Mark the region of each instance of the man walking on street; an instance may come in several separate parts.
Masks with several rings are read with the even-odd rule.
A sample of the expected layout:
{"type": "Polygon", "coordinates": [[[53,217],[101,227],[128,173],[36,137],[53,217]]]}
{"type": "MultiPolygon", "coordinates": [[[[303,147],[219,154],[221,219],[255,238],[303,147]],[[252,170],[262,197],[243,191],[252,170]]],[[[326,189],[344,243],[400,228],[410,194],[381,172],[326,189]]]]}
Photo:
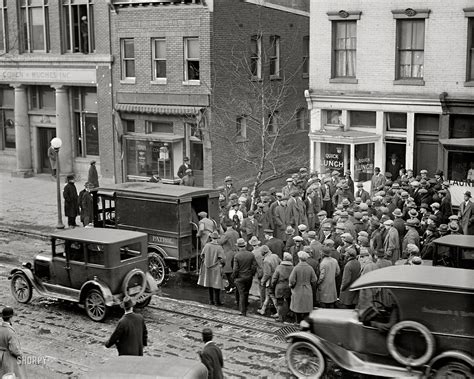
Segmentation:
{"type": "Polygon", "coordinates": [[[232,276],[238,291],[239,308],[242,316],[246,316],[247,312],[249,292],[252,284],[252,280],[257,268],[256,260],[254,254],[246,249],[246,241],[242,238],[238,238],[237,243],[238,251],[234,257],[233,272],[232,276]]]}
{"type": "Polygon", "coordinates": [[[218,244],[217,240],[219,237],[218,233],[215,231],[210,234],[211,241],[205,244],[200,256],[201,258],[201,266],[198,281],[198,285],[200,285],[208,288],[209,292],[209,305],[223,305],[220,299],[220,292],[223,287],[222,268],[225,264],[225,256],[223,248],[218,244]]]}
{"type": "Polygon", "coordinates": [[[10,307],[5,307],[2,311],[2,317],[3,321],[0,325],[0,377],[8,373],[12,374],[13,372],[15,378],[25,378],[26,374],[24,368],[21,364],[22,358],[22,354],[20,348],[19,340],[16,333],[11,324],[11,320],[14,315],[14,310],[10,307]]]}
{"type": "Polygon", "coordinates": [[[108,349],[109,348],[116,344],[119,356],[124,355],[143,356],[143,347],[147,345],[147,329],[142,315],[133,312],[133,307],[135,303],[132,298],[125,296],[121,306],[124,308],[125,312],[124,316],[120,320],[115,330],[105,345],[108,349]]]}
{"type": "Polygon", "coordinates": [[[206,367],[208,371],[208,379],[223,379],[223,374],[222,369],[224,365],[223,362],[223,356],[221,351],[219,347],[214,343],[213,338],[213,334],[212,329],[206,328],[202,330],[202,339],[205,344],[203,350],[198,353],[202,362],[206,367]]]}

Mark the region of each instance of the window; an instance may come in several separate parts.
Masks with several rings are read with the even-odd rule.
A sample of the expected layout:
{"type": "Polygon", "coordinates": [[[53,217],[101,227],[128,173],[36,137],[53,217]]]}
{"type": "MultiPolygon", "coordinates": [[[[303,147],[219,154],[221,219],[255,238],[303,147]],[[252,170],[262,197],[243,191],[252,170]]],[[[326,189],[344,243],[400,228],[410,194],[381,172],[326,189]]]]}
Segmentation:
{"type": "Polygon", "coordinates": [[[173,149],[172,144],[166,142],[158,141],[136,139],[125,139],[126,143],[126,153],[127,175],[144,176],[151,176],[157,173],[161,178],[168,179],[174,179],[175,172],[174,170],[173,149]]]}
{"type": "Polygon", "coordinates": [[[81,262],[85,262],[85,258],[84,254],[83,245],[82,243],[74,241],[66,241],[66,249],[70,261],[81,262]]]}
{"type": "Polygon", "coordinates": [[[300,130],[307,130],[309,125],[308,114],[308,110],[304,108],[301,109],[297,111],[296,117],[297,129],[300,130]]]}
{"type": "Polygon", "coordinates": [[[120,248],[120,259],[121,261],[132,258],[137,257],[141,255],[141,244],[139,243],[134,243],[120,248]]]}
{"type": "Polygon", "coordinates": [[[270,62],[270,76],[276,78],[280,76],[280,37],[278,36],[270,36],[270,52],[269,56],[270,62]]]}
{"type": "Polygon", "coordinates": [[[104,250],[104,246],[100,244],[88,244],[87,247],[87,253],[88,263],[93,264],[104,265],[105,261],[104,250]]]}
{"type": "Polygon", "coordinates": [[[360,127],[375,128],[376,126],[376,112],[364,111],[351,111],[350,114],[351,127],[360,127]]]}
{"type": "Polygon", "coordinates": [[[73,53],[82,53],[87,54],[95,51],[94,21],[93,0],[63,0],[62,15],[62,37],[65,51],[73,53]]]}
{"type": "Polygon", "coordinates": [[[397,54],[398,58],[397,67],[397,79],[423,78],[424,64],[424,45],[425,23],[425,19],[417,19],[415,20],[397,20],[397,54]]]}
{"type": "Polygon", "coordinates": [[[467,81],[474,81],[474,14],[473,17],[468,18],[468,39],[467,64],[467,81]]]}
{"type": "Polygon", "coordinates": [[[152,39],[153,61],[153,80],[160,80],[166,79],[166,40],[163,38],[152,39]]]}
{"type": "Polygon", "coordinates": [[[303,39],[303,57],[302,70],[303,76],[305,76],[309,75],[309,51],[310,47],[309,45],[310,39],[309,41],[309,36],[304,36],[303,39]]]}
{"type": "Polygon", "coordinates": [[[56,258],[65,258],[65,251],[66,241],[62,239],[52,239],[52,243],[53,257],[56,258]]]}
{"type": "Polygon", "coordinates": [[[121,39],[121,53],[122,61],[121,65],[122,73],[122,80],[135,79],[135,64],[134,43],[134,39],[121,39]]]}
{"type": "Polygon", "coordinates": [[[200,53],[199,38],[184,38],[184,52],[185,66],[184,79],[186,82],[191,81],[200,81],[200,60],[199,62],[200,53]]]}
{"type": "Polygon", "coordinates": [[[406,131],[407,127],[407,114],[405,113],[388,112],[386,113],[385,114],[385,120],[387,128],[387,131],[406,131]]]}
{"type": "Polygon", "coordinates": [[[439,136],[439,114],[415,114],[415,118],[414,122],[415,128],[415,134],[422,134],[426,135],[428,134],[435,135],[439,136]]]}
{"type": "Polygon", "coordinates": [[[340,110],[328,110],[327,112],[326,110],[327,120],[326,124],[333,125],[342,125],[342,111],[340,110]]]}
{"type": "Polygon", "coordinates": [[[21,47],[23,51],[28,52],[40,51],[47,52],[49,51],[49,28],[48,21],[49,17],[48,10],[48,0],[21,0],[20,14],[21,36],[21,47]]]}
{"type": "Polygon", "coordinates": [[[97,93],[95,88],[79,87],[74,89],[73,96],[74,118],[76,133],[76,150],[77,156],[85,157],[90,155],[99,156],[99,151],[98,120],[97,113],[98,109],[97,104],[97,93]]]}
{"type": "Polygon", "coordinates": [[[279,112],[277,111],[272,112],[274,113],[269,114],[268,119],[268,133],[271,134],[277,134],[279,129],[279,112]]]}
{"type": "Polygon", "coordinates": [[[236,132],[237,142],[246,140],[247,136],[247,118],[244,116],[238,116],[236,119],[236,132]]]}
{"type": "Polygon", "coordinates": [[[165,122],[147,121],[146,124],[146,133],[150,134],[151,133],[173,133],[173,123],[171,122],[165,122]]]}
{"type": "Polygon", "coordinates": [[[14,109],[14,89],[9,87],[0,87],[0,149],[13,148],[13,150],[16,146],[15,137],[14,109]]]}
{"type": "Polygon", "coordinates": [[[252,77],[256,79],[261,79],[262,75],[261,55],[262,49],[261,40],[261,36],[254,35],[251,39],[251,48],[250,65],[250,69],[252,77]]]}
{"type": "Polygon", "coordinates": [[[130,120],[124,119],[123,121],[122,119],[123,126],[126,133],[131,133],[135,132],[135,120],[130,120]]]}
{"type": "Polygon", "coordinates": [[[356,21],[333,21],[333,78],[344,77],[348,77],[355,78],[356,74],[356,44],[357,40],[356,33],[356,21]]]}
{"type": "Polygon", "coordinates": [[[471,115],[454,114],[450,116],[449,137],[453,139],[462,138],[474,138],[474,116],[471,115]]]}
{"type": "Polygon", "coordinates": [[[50,109],[54,110],[56,108],[55,97],[55,90],[48,86],[31,86],[29,91],[30,95],[30,109],[50,109]]]}
{"type": "Polygon", "coordinates": [[[354,164],[355,166],[354,181],[370,181],[374,173],[374,164],[375,148],[375,144],[371,143],[369,144],[365,144],[355,145],[355,160],[354,164]]]}
{"type": "Polygon", "coordinates": [[[8,50],[7,43],[8,37],[7,39],[8,33],[7,35],[8,26],[7,13],[6,0],[0,0],[0,52],[5,52],[8,50]]]}

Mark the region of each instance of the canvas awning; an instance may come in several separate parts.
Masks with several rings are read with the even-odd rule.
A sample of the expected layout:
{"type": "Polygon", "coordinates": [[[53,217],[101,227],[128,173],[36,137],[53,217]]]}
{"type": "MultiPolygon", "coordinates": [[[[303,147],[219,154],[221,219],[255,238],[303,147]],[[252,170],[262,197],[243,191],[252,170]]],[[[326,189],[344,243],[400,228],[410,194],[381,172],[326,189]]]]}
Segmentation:
{"type": "Polygon", "coordinates": [[[122,103],[120,104],[116,104],[115,109],[120,112],[137,113],[148,114],[171,115],[188,115],[192,116],[198,114],[201,108],[201,107],[186,106],[170,105],[159,105],[137,104],[130,104],[122,103]]]}

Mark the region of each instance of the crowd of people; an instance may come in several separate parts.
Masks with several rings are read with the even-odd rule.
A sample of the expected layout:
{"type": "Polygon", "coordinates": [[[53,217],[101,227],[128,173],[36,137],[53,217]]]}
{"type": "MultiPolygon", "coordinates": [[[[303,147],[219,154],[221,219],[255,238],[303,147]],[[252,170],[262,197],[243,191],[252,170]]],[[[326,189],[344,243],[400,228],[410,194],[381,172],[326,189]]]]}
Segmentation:
{"type": "Polygon", "coordinates": [[[221,305],[220,292],[224,285],[227,294],[234,293],[242,316],[247,313],[249,291],[254,280],[259,282],[260,306],[257,312],[265,316],[273,303],[277,313],[271,315],[281,321],[300,321],[316,306],[330,308],[336,307],[364,309],[370,305],[373,293],[348,291],[350,286],[358,277],[370,271],[396,264],[418,265],[433,257],[433,240],[448,234],[474,234],[474,207],[469,190],[465,192],[457,214],[453,212],[449,183],[438,169],[431,178],[427,170],[421,170],[417,176],[412,170],[400,170],[397,178],[389,171],[383,173],[376,167],[369,187],[362,182],[354,183],[350,172],[334,171],[321,175],[302,168],[286,180],[286,185],[279,190],[272,188],[257,194],[246,187],[237,190],[231,177],[226,177],[219,199],[221,212],[219,231],[206,212],[200,212],[199,233],[203,249],[199,284],[209,288],[209,304],[221,305]]]}

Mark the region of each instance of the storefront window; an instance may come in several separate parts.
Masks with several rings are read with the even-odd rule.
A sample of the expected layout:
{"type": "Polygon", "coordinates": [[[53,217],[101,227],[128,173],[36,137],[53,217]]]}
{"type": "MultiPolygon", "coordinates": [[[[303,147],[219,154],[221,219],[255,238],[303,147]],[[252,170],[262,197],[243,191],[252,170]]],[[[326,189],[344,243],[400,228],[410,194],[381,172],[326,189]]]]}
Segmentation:
{"type": "Polygon", "coordinates": [[[156,174],[165,179],[173,179],[174,164],[172,150],[172,144],[164,142],[155,141],[133,140],[127,139],[127,175],[146,176],[151,176],[156,174]]]}
{"type": "Polygon", "coordinates": [[[16,148],[15,137],[14,112],[14,89],[6,87],[4,88],[0,88],[0,149],[11,148],[16,148]]]}
{"type": "Polygon", "coordinates": [[[447,179],[457,181],[463,182],[470,181],[473,179],[468,178],[469,171],[471,168],[474,169],[474,152],[448,152],[448,166],[447,179]]]}
{"type": "Polygon", "coordinates": [[[337,171],[342,175],[343,174],[345,163],[348,167],[349,163],[344,161],[344,150],[350,148],[348,146],[333,144],[321,143],[321,165],[320,169],[322,173],[337,171]]]}
{"type": "Polygon", "coordinates": [[[374,154],[375,148],[374,144],[363,144],[359,145],[355,145],[355,166],[354,181],[366,181],[371,180],[371,178],[374,173],[374,154]]]}

